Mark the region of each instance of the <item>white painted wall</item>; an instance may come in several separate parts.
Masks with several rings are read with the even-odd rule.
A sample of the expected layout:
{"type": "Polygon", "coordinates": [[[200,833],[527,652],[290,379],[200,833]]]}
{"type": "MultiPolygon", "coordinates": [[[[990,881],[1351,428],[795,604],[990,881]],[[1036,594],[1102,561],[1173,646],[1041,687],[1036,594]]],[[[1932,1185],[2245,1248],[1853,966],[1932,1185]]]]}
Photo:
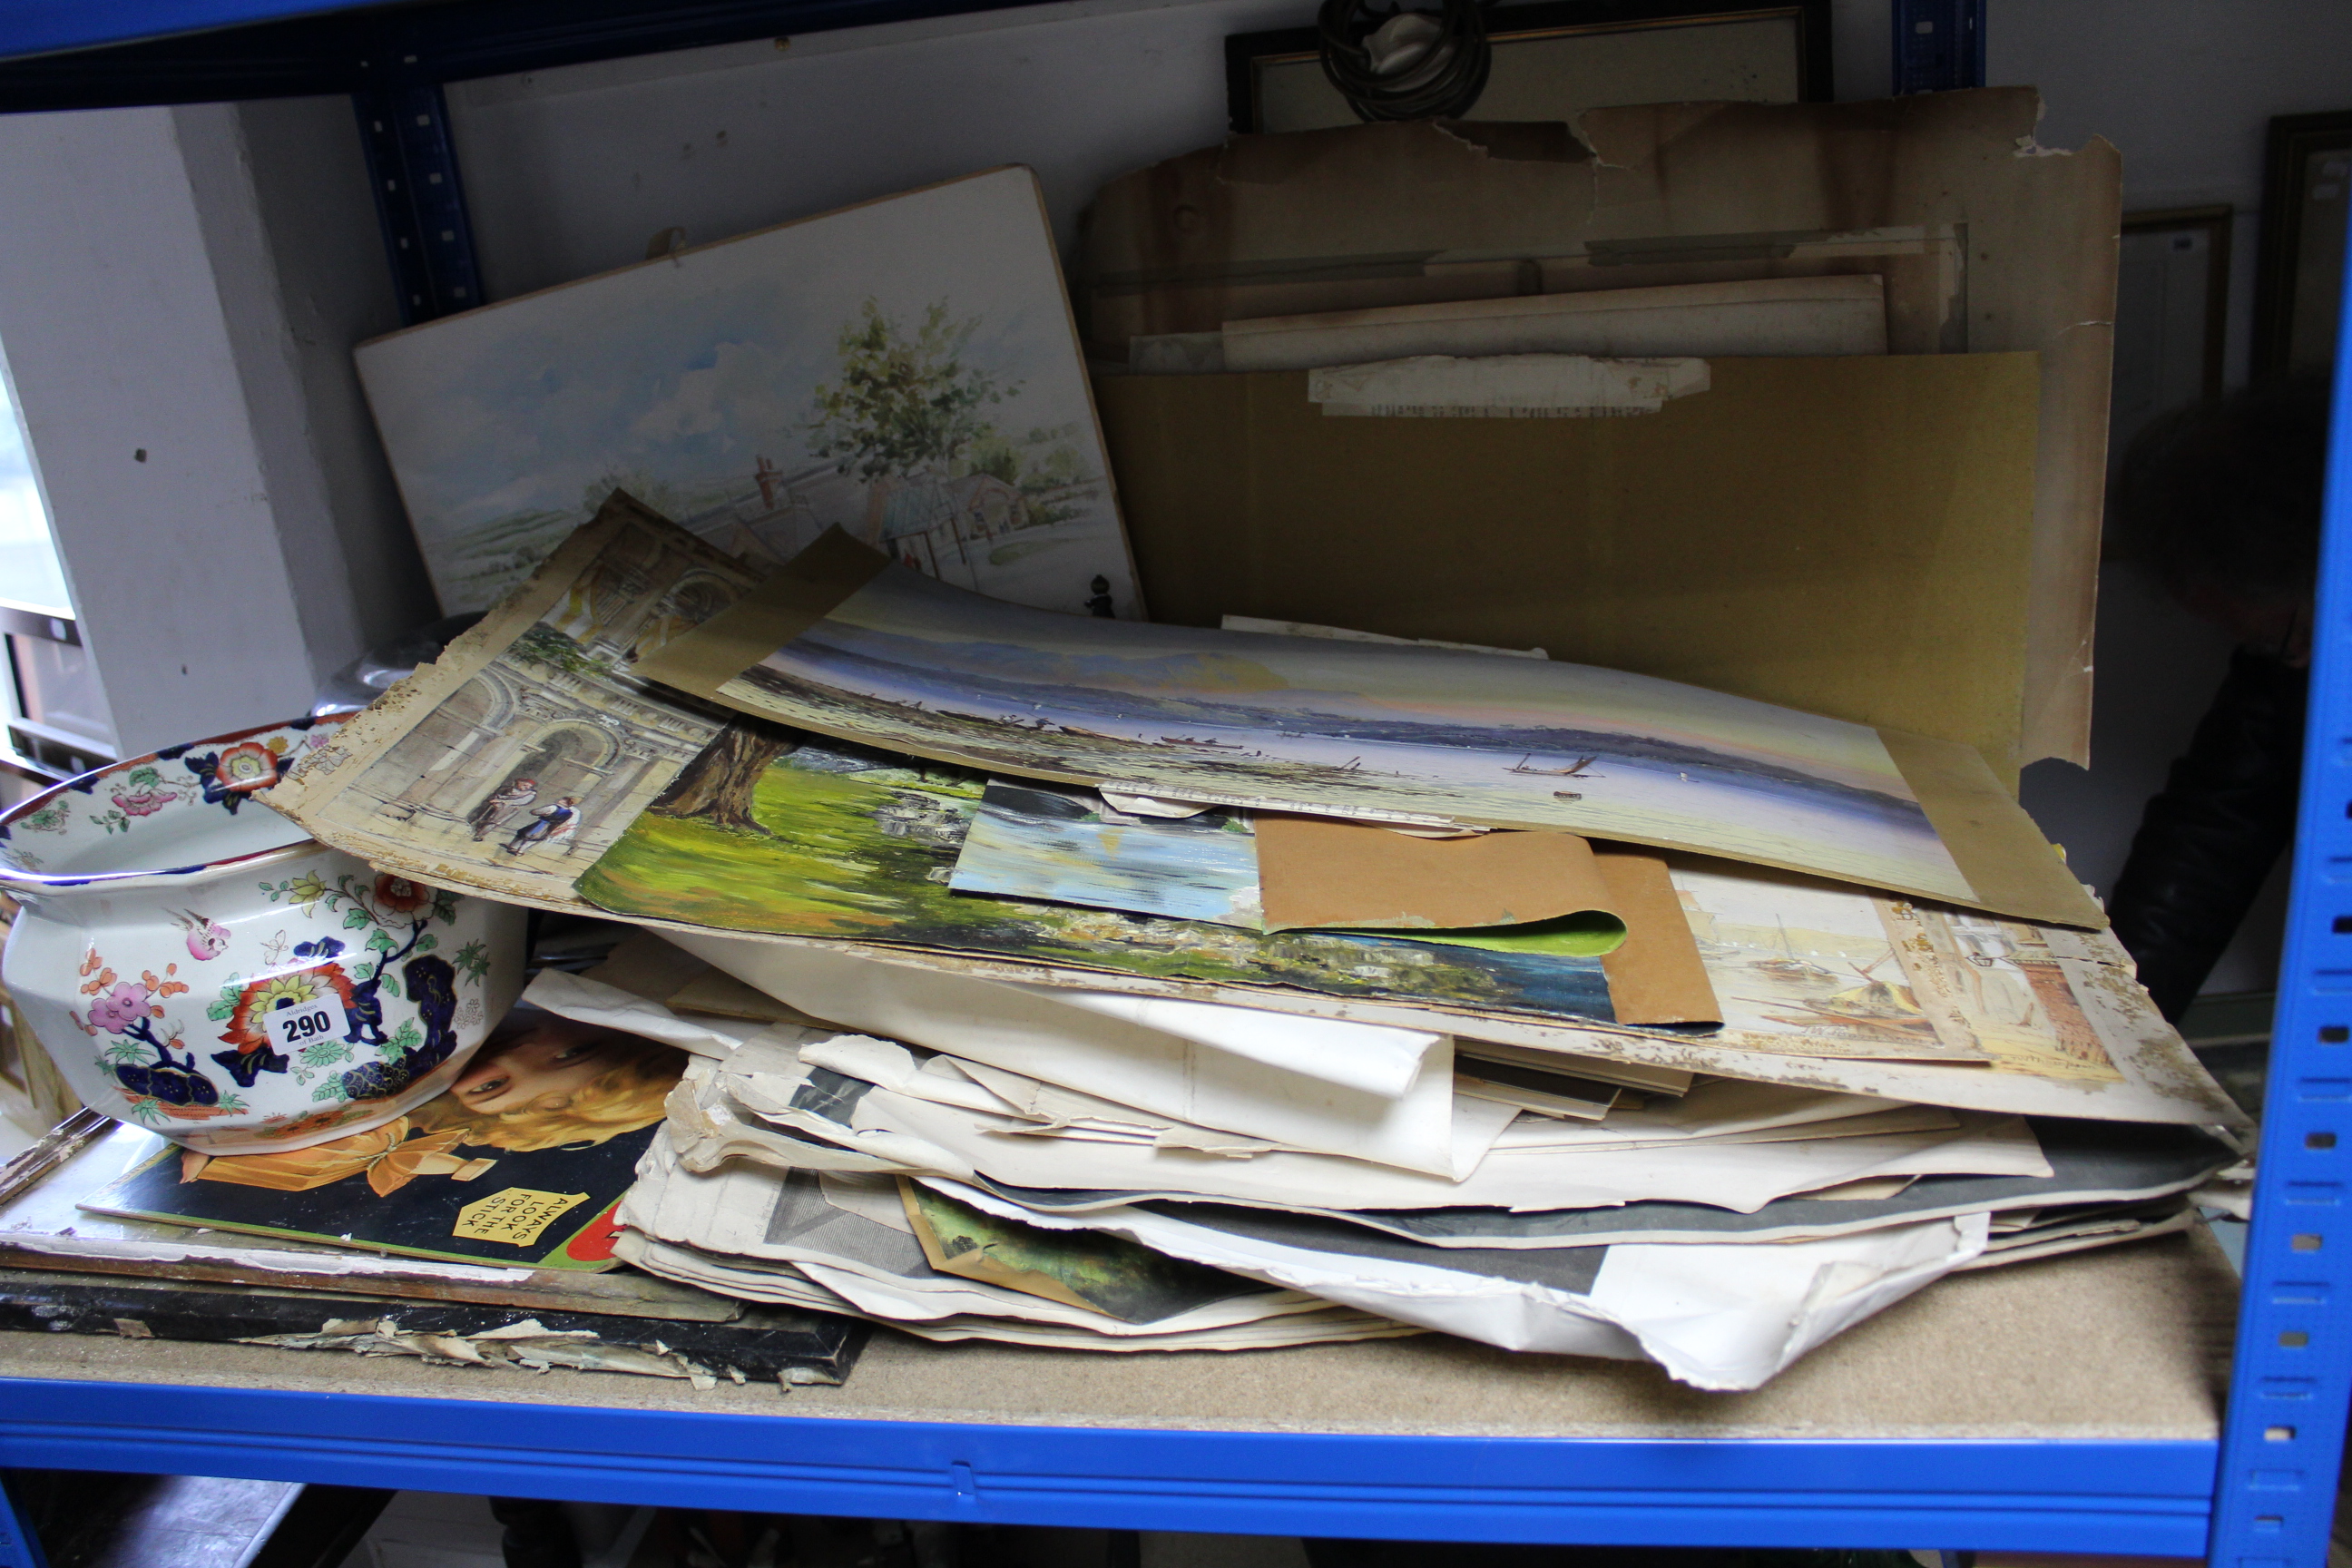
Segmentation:
{"type": "MultiPolygon", "coordinates": [[[[1223,40],[1230,34],[1312,25],[1315,0],[1070,0],[1063,4],[834,32],[482,79],[453,87],[448,97],[488,299],[503,299],[644,258],[648,239],[676,226],[697,244],[999,163],[1024,163],[1037,171],[1066,252],[1084,203],[1110,177],[1219,140],[1227,128],[1223,40]]],[[[1890,76],[1886,0],[1836,0],[1832,37],[1842,96],[1882,96],[1890,76]]]]}
{"type": "Polygon", "coordinates": [[[289,459],[305,489],[300,512],[273,493],[291,560],[300,549],[306,568],[331,587],[323,602],[348,603],[357,628],[338,620],[307,627],[313,668],[338,668],[362,647],[381,645],[438,616],[432,591],[364,401],[351,352],[357,343],[400,327],[398,309],[368,179],[358,126],[348,98],[330,97],[244,104],[237,108],[259,224],[274,269],[274,286],[257,300],[257,331],[276,337],[278,356],[290,363],[302,443],[289,459]]]}
{"type": "Polygon", "coordinates": [[[1080,0],[981,15],[771,40],[482,80],[453,88],[449,106],[488,298],[501,299],[644,258],[648,238],[676,226],[697,244],[1001,163],[1026,163],[1038,173],[1057,232],[1067,247],[1080,208],[1099,185],[1120,173],[1217,140],[1226,130],[1223,38],[1230,33],[1311,24],[1314,0],[1202,0],[1190,4],[1080,0]]]}

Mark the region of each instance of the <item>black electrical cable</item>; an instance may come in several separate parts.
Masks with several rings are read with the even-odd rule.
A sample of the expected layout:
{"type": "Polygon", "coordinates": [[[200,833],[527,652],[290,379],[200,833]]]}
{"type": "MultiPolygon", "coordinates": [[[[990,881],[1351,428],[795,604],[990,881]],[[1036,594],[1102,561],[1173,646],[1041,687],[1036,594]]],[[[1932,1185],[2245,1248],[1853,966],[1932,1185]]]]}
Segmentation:
{"type": "Polygon", "coordinates": [[[1318,14],[1322,67],[1328,80],[1344,97],[1360,119],[1368,121],[1462,116],[1475,103],[1486,85],[1492,63],[1485,15],[1487,0],[1444,0],[1441,13],[1414,13],[1433,17],[1439,35],[1424,53],[1406,68],[1388,75],[1375,69],[1367,41],[1374,32],[1403,13],[1401,7],[1377,12],[1364,0],[1323,0],[1318,14]]]}

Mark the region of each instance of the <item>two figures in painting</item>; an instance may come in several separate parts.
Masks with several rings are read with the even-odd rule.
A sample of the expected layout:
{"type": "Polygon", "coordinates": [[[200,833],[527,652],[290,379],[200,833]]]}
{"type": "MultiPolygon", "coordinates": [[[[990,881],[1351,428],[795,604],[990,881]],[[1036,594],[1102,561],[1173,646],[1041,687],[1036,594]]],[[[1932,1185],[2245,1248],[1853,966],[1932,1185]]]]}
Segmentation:
{"type": "Polygon", "coordinates": [[[709,739],[709,730],[670,703],[650,700],[630,669],[640,655],[733,603],[740,586],[707,570],[689,571],[671,586],[664,550],[651,534],[640,551],[620,550],[521,635],[509,656],[477,673],[403,744],[394,765],[418,764],[408,785],[382,802],[381,811],[410,832],[429,831],[447,852],[521,865],[574,859],[594,827],[628,821],[709,739]],[[550,688],[572,700],[559,711],[546,705],[550,688]]]}

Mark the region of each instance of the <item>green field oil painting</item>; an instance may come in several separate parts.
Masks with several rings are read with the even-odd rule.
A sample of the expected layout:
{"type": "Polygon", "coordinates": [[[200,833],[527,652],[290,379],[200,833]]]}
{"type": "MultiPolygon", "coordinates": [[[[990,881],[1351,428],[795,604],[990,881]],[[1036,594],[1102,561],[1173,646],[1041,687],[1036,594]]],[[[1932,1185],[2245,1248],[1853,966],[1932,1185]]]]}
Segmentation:
{"type": "Polygon", "coordinates": [[[948,884],[988,781],[975,773],[748,724],[730,729],[577,881],[579,895],[616,912],[708,926],[1028,959],[1145,976],[1300,989],[1328,994],[1613,1022],[1604,973],[1599,959],[1550,952],[1497,952],[1359,933],[1297,931],[1267,934],[1227,925],[961,893],[948,884]]]}

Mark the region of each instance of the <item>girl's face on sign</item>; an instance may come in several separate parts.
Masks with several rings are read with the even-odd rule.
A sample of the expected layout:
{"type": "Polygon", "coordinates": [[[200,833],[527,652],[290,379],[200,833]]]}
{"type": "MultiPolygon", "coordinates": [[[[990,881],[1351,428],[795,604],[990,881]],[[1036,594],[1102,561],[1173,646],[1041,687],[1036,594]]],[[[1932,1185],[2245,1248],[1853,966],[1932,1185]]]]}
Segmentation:
{"type": "Polygon", "coordinates": [[[608,1031],[559,1018],[554,1018],[491,1046],[471,1061],[448,1092],[474,1110],[492,1113],[522,1109],[548,1100],[558,1103],[612,1065],[612,1037],[608,1031]]]}

